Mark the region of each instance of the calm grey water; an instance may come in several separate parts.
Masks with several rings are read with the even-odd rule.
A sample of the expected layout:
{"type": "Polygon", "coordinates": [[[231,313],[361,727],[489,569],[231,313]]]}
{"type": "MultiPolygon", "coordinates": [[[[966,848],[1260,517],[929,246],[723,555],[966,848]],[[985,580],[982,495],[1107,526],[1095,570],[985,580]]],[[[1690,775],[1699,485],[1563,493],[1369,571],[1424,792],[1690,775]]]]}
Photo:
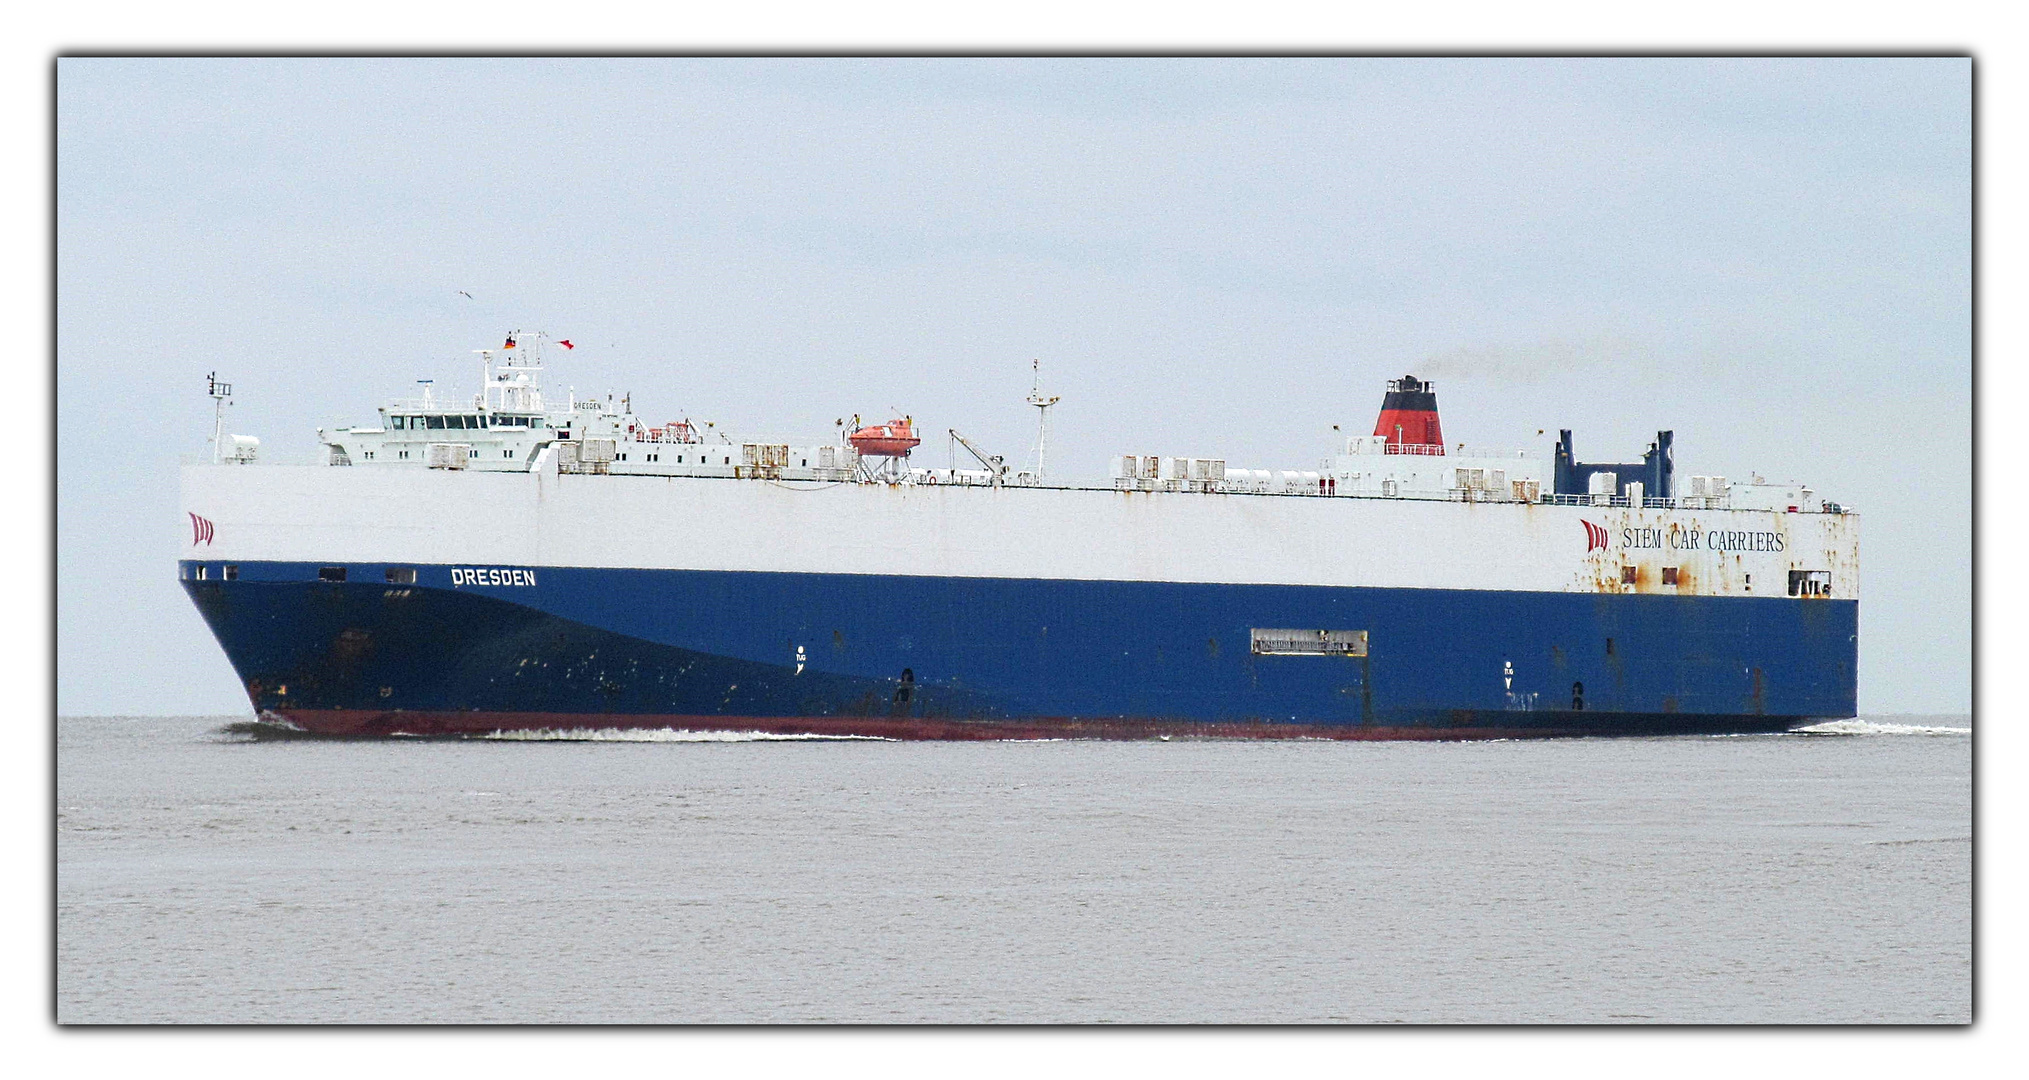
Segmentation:
{"type": "Polygon", "coordinates": [[[63,1022],[1947,1022],[1971,1019],[1970,737],[1904,733],[1453,744],[704,742],[274,742],[219,733],[228,718],[59,720],[56,1015],[63,1022]]]}

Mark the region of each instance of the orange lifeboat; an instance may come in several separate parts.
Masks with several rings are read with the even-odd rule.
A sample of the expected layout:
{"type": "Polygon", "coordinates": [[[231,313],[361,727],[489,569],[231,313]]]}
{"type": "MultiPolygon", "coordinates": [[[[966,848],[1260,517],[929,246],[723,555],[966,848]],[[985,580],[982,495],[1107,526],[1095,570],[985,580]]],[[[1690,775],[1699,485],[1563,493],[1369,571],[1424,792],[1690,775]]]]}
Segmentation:
{"type": "Polygon", "coordinates": [[[912,417],[906,417],[883,424],[860,427],[848,436],[848,441],[862,456],[893,457],[907,457],[913,448],[920,444],[920,439],[914,434],[912,417]]]}

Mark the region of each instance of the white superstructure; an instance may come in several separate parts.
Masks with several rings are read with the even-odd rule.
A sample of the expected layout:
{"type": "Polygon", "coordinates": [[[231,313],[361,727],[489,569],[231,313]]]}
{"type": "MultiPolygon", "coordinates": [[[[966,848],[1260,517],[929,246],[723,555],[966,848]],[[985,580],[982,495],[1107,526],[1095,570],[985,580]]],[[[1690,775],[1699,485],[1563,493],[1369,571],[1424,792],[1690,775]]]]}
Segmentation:
{"type": "MultiPolygon", "coordinates": [[[[427,381],[417,395],[382,406],[379,426],[319,429],[329,466],[405,466],[483,472],[530,472],[545,468],[561,473],[748,479],[792,482],[1045,487],[1034,470],[909,468],[865,468],[860,452],[843,439],[824,444],[734,436],[684,418],[652,423],[635,412],[630,397],[568,398],[559,408],[545,398],[542,383],[544,334],[517,331],[511,348],[481,350],[482,389],[469,397],[439,397],[427,381]]],[[[1229,465],[1224,458],[1129,454],[1110,458],[1111,489],[1126,491],[1281,495],[1654,508],[1836,511],[1804,485],[1731,482],[1720,476],[1692,476],[1682,498],[1644,497],[1638,483],[1621,495],[1607,482],[1585,496],[1552,496],[1544,460],[1533,451],[1391,445],[1383,435],[1346,437],[1340,451],[1308,469],[1256,469],[1229,465]]],[[[252,462],[255,453],[250,444],[223,455],[225,461],[252,462]]]]}
{"type": "Polygon", "coordinates": [[[1802,485],[1694,476],[1682,498],[1646,497],[1637,482],[1616,495],[1611,476],[1595,475],[1588,495],[1551,495],[1542,459],[1529,452],[1391,446],[1383,436],[1353,436],[1313,470],[1230,468],[1224,459],[1136,454],[1113,457],[1111,485],[1044,484],[965,443],[988,469],[866,468],[854,446],[733,438],[682,419],[653,425],[637,416],[628,397],[547,402],[542,389],[541,334],[517,334],[514,352],[483,351],[484,389],[468,398],[439,398],[431,389],[382,408],[380,426],[321,430],[327,466],[257,466],[258,480],[232,463],[252,464],[251,451],[187,470],[183,481],[193,520],[206,523],[193,542],[244,559],[347,559],[992,576],[1716,595],[1858,595],[1857,520],[1802,485]]]}
{"type": "Polygon", "coordinates": [[[192,537],[191,555],[225,560],[541,566],[1310,585],[1692,595],[1784,595],[1790,573],[1823,573],[1832,598],[1858,597],[1858,518],[1853,515],[1496,503],[1454,504],[1437,500],[1143,492],[1088,488],[965,488],[946,485],[764,482],[717,478],[587,476],[542,469],[524,474],[469,474],[427,469],[388,471],[281,465],[240,468],[190,464],[183,472],[183,503],[215,527],[192,537]]]}

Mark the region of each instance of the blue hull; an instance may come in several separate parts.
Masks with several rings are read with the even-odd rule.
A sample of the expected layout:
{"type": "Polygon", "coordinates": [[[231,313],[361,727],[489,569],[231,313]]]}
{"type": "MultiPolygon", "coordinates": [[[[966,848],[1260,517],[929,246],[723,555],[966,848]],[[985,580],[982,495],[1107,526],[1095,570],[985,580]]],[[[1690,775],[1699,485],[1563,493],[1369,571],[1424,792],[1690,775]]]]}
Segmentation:
{"type": "Polygon", "coordinates": [[[224,581],[222,563],[183,563],[184,584],[260,710],[312,731],[347,734],[455,733],[526,727],[701,726],[932,738],[1186,735],[1354,737],[1461,737],[1771,731],[1855,714],[1857,601],[1755,598],[539,567],[531,584],[454,584],[451,566],[417,566],[414,584],[386,585],[385,565],[349,564],[346,582],[321,581],[317,564],[243,563],[224,581]],[[1251,628],[1325,628],[1369,631],[1367,657],[1253,655],[1251,628]]]}

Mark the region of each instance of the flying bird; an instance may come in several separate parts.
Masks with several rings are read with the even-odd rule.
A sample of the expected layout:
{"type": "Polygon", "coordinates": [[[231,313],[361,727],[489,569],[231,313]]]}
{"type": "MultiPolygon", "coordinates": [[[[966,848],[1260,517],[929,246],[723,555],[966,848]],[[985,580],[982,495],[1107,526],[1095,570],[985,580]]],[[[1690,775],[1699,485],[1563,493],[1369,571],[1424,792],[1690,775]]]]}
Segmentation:
{"type": "Polygon", "coordinates": [[[458,294],[470,300],[475,298],[470,293],[463,290],[457,290],[458,294]]]}

